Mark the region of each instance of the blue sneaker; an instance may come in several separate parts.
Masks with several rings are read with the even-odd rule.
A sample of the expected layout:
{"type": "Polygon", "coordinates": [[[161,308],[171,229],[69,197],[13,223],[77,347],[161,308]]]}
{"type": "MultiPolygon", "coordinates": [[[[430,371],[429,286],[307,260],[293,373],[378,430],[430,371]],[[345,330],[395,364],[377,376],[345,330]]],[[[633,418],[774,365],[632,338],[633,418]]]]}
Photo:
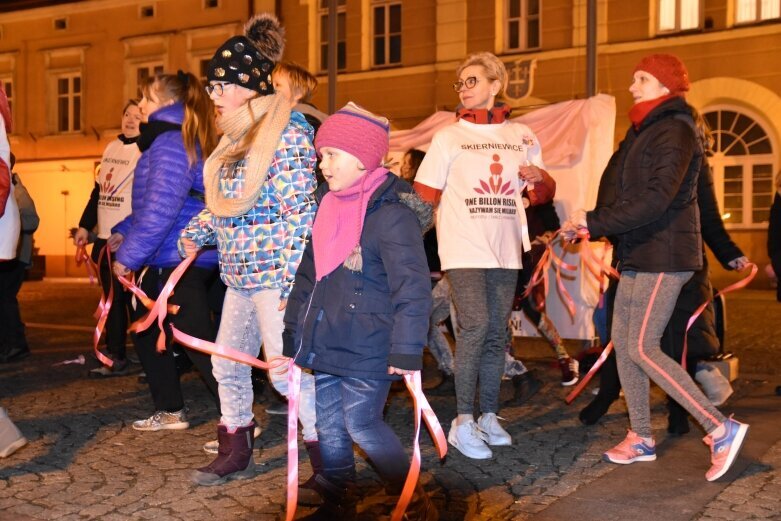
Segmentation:
{"type": "Polygon", "coordinates": [[[703,440],[711,449],[711,460],[712,466],[706,473],[706,480],[713,481],[724,475],[729,469],[734,462],[741,448],[749,427],[749,424],[743,424],[734,420],[731,417],[723,424],[727,432],[721,438],[716,439],[710,434],[706,436],[703,440]]]}
{"type": "Polygon", "coordinates": [[[630,464],[639,461],[652,461],[656,459],[655,449],[655,445],[650,445],[645,442],[635,432],[628,430],[627,437],[615,447],[607,451],[603,455],[603,461],[621,464],[630,464]]]}

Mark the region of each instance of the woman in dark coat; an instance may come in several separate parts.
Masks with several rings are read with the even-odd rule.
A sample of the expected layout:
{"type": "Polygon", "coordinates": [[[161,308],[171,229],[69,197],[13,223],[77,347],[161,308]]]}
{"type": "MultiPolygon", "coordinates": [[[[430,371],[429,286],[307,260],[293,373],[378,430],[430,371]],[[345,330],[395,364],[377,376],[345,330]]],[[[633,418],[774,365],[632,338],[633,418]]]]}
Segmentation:
{"type": "MultiPolygon", "coordinates": [[[[778,280],[781,279],[781,171],[776,178],[776,192],[770,213],[768,232],[768,242],[767,247],[772,266],[778,280]]],[[[777,283],[777,300],[781,303],[781,283],[777,283]]]]}
{"type": "Polygon", "coordinates": [[[649,380],[653,381],[689,411],[708,433],[704,440],[711,448],[712,465],[705,477],[711,482],[726,473],[736,458],[749,426],[723,416],[710,402],[683,368],[661,351],[661,339],[682,288],[703,265],[699,210],[697,204],[697,181],[703,159],[703,151],[684,95],[689,88],[688,74],[682,62],[675,55],[648,55],[635,68],[630,92],[636,101],[629,114],[632,124],[607,168],[615,170],[615,201],[587,213],[578,210],[563,229],[571,237],[580,229],[588,232],[592,238],[615,236],[619,240],[615,251],[621,276],[616,290],[611,333],[615,348],[619,374],[629,410],[631,428],[625,440],[603,454],[606,461],[623,464],[657,459],[650,421],[649,380]]]}

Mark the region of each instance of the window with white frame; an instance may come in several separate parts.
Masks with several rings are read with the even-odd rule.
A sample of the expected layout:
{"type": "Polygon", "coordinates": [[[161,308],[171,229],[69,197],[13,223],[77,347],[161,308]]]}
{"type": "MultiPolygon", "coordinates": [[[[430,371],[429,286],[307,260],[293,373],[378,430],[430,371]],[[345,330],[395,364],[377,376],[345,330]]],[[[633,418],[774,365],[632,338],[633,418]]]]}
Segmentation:
{"type": "Polygon", "coordinates": [[[14,95],[13,83],[12,78],[8,77],[0,77],[0,85],[2,85],[7,97],[9,108],[11,112],[12,118],[14,113],[13,109],[14,95]]]}
{"type": "Polygon", "coordinates": [[[56,91],[56,130],[61,133],[74,132],[80,131],[82,127],[82,82],[81,73],[76,72],[74,73],[60,74],[55,77],[56,91]]]}
{"type": "Polygon", "coordinates": [[[751,23],[780,18],[781,16],[781,0],[736,0],[736,23],[751,23]]]}
{"type": "Polygon", "coordinates": [[[162,62],[152,62],[148,63],[138,64],[134,65],[135,75],[134,73],[135,89],[132,91],[139,100],[143,96],[142,88],[150,77],[163,73],[164,69],[162,62]]]}
{"type": "Polygon", "coordinates": [[[701,0],[659,0],[658,25],[659,32],[672,32],[692,30],[700,28],[701,12],[701,0]]]}
{"type": "Polygon", "coordinates": [[[373,23],[373,65],[379,67],[400,64],[402,51],[402,5],[398,2],[379,2],[372,7],[373,23]]]}
{"type": "MultiPolygon", "coordinates": [[[[346,0],[337,0],[337,33],[336,37],[337,51],[337,69],[342,70],[346,68],[346,0]]],[[[320,0],[319,5],[319,16],[320,22],[319,26],[320,58],[319,62],[320,70],[324,71],[328,69],[328,57],[329,23],[328,8],[329,0],[320,0]]]]}
{"type": "Polygon", "coordinates": [[[506,0],[506,5],[505,16],[506,21],[505,30],[505,50],[511,51],[516,50],[536,49],[540,47],[540,8],[541,0],[506,0]]]}
{"type": "Polygon", "coordinates": [[[714,137],[712,156],[709,160],[713,171],[717,195],[721,205],[725,225],[729,228],[763,227],[767,225],[770,207],[775,191],[773,180],[773,175],[777,167],[771,139],[763,127],[756,119],[734,107],[723,106],[708,108],[703,115],[712,131],[714,137]]]}

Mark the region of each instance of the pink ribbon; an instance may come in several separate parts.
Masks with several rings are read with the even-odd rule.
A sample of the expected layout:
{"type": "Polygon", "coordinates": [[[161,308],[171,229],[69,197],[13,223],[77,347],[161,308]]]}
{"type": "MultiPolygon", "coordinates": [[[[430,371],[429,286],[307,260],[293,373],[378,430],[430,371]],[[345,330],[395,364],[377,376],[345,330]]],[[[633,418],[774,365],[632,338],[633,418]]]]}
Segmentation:
{"type": "Polygon", "coordinates": [[[583,377],[581,379],[573,390],[566,396],[565,401],[567,404],[571,404],[574,400],[582,391],[607,358],[614,347],[612,340],[603,350],[597,360],[587,374],[583,377]]]}
{"type": "MultiPolygon", "coordinates": [[[[160,331],[156,344],[157,351],[162,352],[166,349],[164,321],[169,310],[168,299],[173,291],[173,289],[187,269],[197,256],[191,255],[184,259],[176,268],[172,273],[166,282],[158,297],[154,302],[146,315],[132,324],[129,329],[130,331],[139,332],[146,330],[157,319],[160,331]]],[[[131,291],[140,297],[142,302],[151,300],[133,283],[124,277],[120,277],[120,281],[131,291]],[[143,299],[139,296],[143,295],[143,299]]]]}
{"type": "Polygon", "coordinates": [[[299,485],[298,480],[298,422],[300,393],[301,369],[295,364],[292,358],[288,362],[288,387],[289,391],[288,402],[287,435],[287,496],[286,521],[291,521],[294,519],[297,506],[298,490],[299,485]]]}
{"type": "Polygon", "coordinates": [[[99,276],[99,271],[97,266],[91,258],[86,252],[86,247],[81,244],[76,247],[75,259],[77,267],[80,267],[83,263],[87,270],[90,281],[90,283],[94,283],[99,276]]]}
{"type": "Polygon", "coordinates": [[[570,316],[574,317],[576,311],[574,300],[564,285],[561,274],[562,269],[574,272],[578,268],[563,261],[555,252],[553,246],[554,239],[559,235],[560,230],[556,230],[551,236],[545,246],[545,250],[537,264],[533,272],[529,283],[523,294],[523,298],[528,298],[535,287],[542,283],[545,297],[547,297],[549,290],[549,277],[548,272],[551,265],[553,265],[556,275],[556,281],[559,294],[570,316]]]}
{"type": "MultiPolygon", "coordinates": [[[[113,287],[113,282],[111,279],[111,271],[109,268],[109,289],[108,296],[103,295],[102,283],[99,269],[96,269],[99,287],[101,285],[101,294],[97,308],[94,315],[97,320],[96,327],[93,336],[93,348],[97,359],[105,366],[112,368],[114,364],[113,360],[101,353],[98,347],[100,339],[104,330],[108,315],[112,305],[114,292],[113,287]]],[[[110,268],[111,264],[111,254],[107,245],[100,250],[97,267],[99,266],[105,253],[107,257],[107,261],[110,268]]]]}
{"type": "Polygon", "coordinates": [[[423,392],[420,371],[415,371],[412,375],[406,374],[403,377],[414,403],[415,433],[413,444],[413,453],[409,471],[400,497],[391,517],[391,521],[401,521],[414,493],[420,473],[421,461],[420,447],[419,443],[421,416],[425,422],[432,437],[440,459],[444,458],[447,452],[447,442],[442,428],[423,392]]]}
{"type": "Polygon", "coordinates": [[[753,279],[756,275],[758,271],[758,266],[753,263],[747,263],[741,271],[749,267],[751,268],[749,275],[723,289],[710,297],[696,309],[688,321],[684,336],[684,340],[681,364],[684,369],[686,369],[686,358],[688,346],[688,331],[696,320],[711,301],[717,297],[739,289],[745,288],[753,279]]]}

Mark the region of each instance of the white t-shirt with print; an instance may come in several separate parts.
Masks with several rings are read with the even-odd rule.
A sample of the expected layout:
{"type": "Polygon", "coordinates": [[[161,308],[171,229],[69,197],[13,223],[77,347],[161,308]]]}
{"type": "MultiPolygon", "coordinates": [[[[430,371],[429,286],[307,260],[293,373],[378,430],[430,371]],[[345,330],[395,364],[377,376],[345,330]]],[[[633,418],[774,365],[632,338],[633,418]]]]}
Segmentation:
{"type": "Polygon", "coordinates": [[[100,193],[98,203],[98,238],[107,239],[111,236],[111,229],[131,212],[131,196],[134,172],[137,161],[141,154],[135,142],[126,144],[118,139],[109,143],[104,152],[96,179],[100,188],[100,193]]]}
{"type": "Polygon", "coordinates": [[[525,215],[519,194],[525,185],[518,177],[519,168],[531,164],[545,170],[538,138],[526,125],[509,121],[498,124],[476,124],[461,120],[436,133],[414,180],[443,192],[437,214],[437,235],[442,269],[489,268],[521,269],[524,238],[525,215]]]}

